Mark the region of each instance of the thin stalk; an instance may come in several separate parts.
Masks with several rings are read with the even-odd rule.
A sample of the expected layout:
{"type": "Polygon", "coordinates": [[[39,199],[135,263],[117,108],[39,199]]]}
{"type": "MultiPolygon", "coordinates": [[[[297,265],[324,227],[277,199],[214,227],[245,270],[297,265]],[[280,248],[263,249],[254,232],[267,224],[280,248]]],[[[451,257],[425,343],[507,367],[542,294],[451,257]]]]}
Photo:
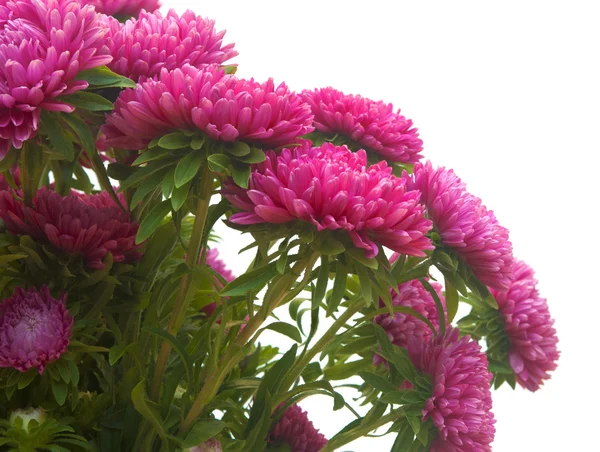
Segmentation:
{"type": "Polygon", "coordinates": [[[267,318],[282,302],[296,291],[290,292],[291,288],[303,271],[308,275],[303,279],[303,283],[307,282],[315,261],[318,257],[318,253],[312,253],[309,257],[298,260],[289,273],[280,276],[266,293],[262,307],[257,314],[252,317],[240,332],[233,343],[219,361],[217,367],[209,375],[186,417],[181,427],[182,432],[187,431],[208,403],[212,401],[229,371],[243,359],[245,355],[244,347],[267,318]]]}
{"type": "Polygon", "coordinates": [[[353,315],[360,311],[366,304],[363,299],[355,302],[352,306],[347,308],[343,313],[331,326],[315,345],[306,351],[306,352],[287,374],[281,387],[286,389],[290,387],[301,374],[304,369],[316,355],[324,349],[335,337],[340,328],[342,328],[353,315]]]}
{"type": "MultiPolygon", "coordinates": [[[[196,266],[200,251],[213,187],[213,177],[206,163],[200,170],[199,174],[200,186],[198,192],[198,199],[196,207],[195,216],[192,232],[186,255],[186,264],[191,270],[196,266]]],[[[189,303],[189,294],[191,286],[192,273],[190,272],[181,278],[173,313],[168,326],[168,331],[171,335],[176,336],[183,322],[189,303]]],[[[155,370],[150,395],[152,400],[157,401],[160,395],[160,388],[172,347],[169,342],[163,341],[156,363],[155,370]]]]}
{"type": "Polygon", "coordinates": [[[402,408],[400,408],[390,412],[390,413],[375,420],[375,421],[364,426],[360,426],[345,433],[337,437],[332,438],[320,452],[332,452],[349,443],[368,434],[372,431],[390,422],[394,421],[403,414],[402,408]]]}

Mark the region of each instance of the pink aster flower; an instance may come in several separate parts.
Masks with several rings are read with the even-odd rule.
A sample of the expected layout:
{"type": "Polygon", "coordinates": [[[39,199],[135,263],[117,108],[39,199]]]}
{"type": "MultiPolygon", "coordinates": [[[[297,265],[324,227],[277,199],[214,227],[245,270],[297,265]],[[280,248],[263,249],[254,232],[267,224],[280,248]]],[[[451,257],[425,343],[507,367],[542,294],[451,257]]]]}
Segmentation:
{"type": "Polygon", "coordinates": [[[413,187],[422,192],[422,201],[439,234],[444,245],[453,248],[462,259],[469,265],[476,277],[486,285],[499,289],[507,288],[511,278],[513,261],[512,246],[508,236],[508,230],[499,224],[493,212],[487,209],[478,198],[467,192],[466,186],[453,172],[442,167],[434,170],[429,161],[425,165],[417,164],[415,168],[413,187]]]}
{"type": "MultiPolygon", "coordinates": [[[[20,176],[20,170],[17,165],[14,165],[9,171],[12,177],[14,182],[17,187],[20,187],[21,183],[20,176]]],[[[11,187],[3,174],[0,173],[0,191],[10,189],[11,187]]]]}
{"type": "Polygon", "coordinates": [[[230,219],[233,223],[242,224],[271,223],[278,224],[298,220],[311,223],[319,230],[346,230],[356,248],[364,249],[366,257],[374,257],[378,252],[379,244],[404,255],[425,256],[424,250],[433,249],[427,235],[432,223],[424,217],[424,208],[419,204],[420,192],[407,189],[407,179],[395,177],[385,162],[368,167],[366,153],[363,149],[354,154],[345,146],[337,147],[330,143],[325,143],[320,147],[311,147],[310,142],[304,141],[300,147],[267,153],[266,161],[257,165],[255,170],[251,173],[248,190],[241,189],[231,182],[224,183],[223,194],[234,206],[244,212],[234,214],[230,219]]]}
{"type": "MultiPolygon", "coordinates": [[[[217,249],[213,248],[208,249],[206,256],[206,264],[210,266],[213,270],[223,277],[227,282],[234,281],[235,277],[230,269],[228,269],[226,265],[219,257],[219,253],[217,249]]],[[[201,309],[209,318],[211,316],[216,308],[216,303],[212,302],[201,309]]],[[[223,286],[219,283],[217,283],[219,287],[215,287],[216,290],[220,290],[223,286]]]]}
{"type": "Polygon", "coordinates": [[[42,286],[40,290],[31,287],[28,291],[18,287],[11,297],[3,300],[0,306],[0,368],[14,368],[22,372],[36,367],[41,375],[46,366],[60,357],[67,349],[72,332],[73,318],[65,306],[66,297],[64,295],[58,300],[52,297],[47,286],[42,286]]]}
{"type": "Polygon", "coordinates": [[[228,75],[214,65],[200,70],[185,64],[183,68],[172,71],[162,70],[157,80],[147,80],[135,88],[122,91],[115,104],[114,113],[107,117],[107,124],[103,127],[107,145],[119,148],[137,150],[144,149],[151,140],[172,131],[181,130],[200,130],[214,140],[255,142],[267,146],[277,146],[293,142],[298,136],[312,131],[312,116],[309,106],[283,84],[275,87],[271,79],[265,83],[239,79],[232,75],[228,75]]]}
{"type": "Polygon", "coordinates": [[[504,330],[510,342],[510,349],[508,353],[508,360],[516,376],[517,382],[523,387],[531,391],[537,391],[546,379],[550,378],[549,372],[555,370],[560,353],[557,348],[558,339],[556,333],[546,300],[539,295],[533,270],[526,263],[516,260],[513,269],[513,278],[507,291],[491,290],[498,304],[503,323],[504,330]]]}
{"type": "MultiPolygon", "coordinates": [[[[392,343],[405,349],[411,336],[422,341],[428,340],[433,333],[427,324],[421,320],[407,313],[396,312],[393,316],[386,314],[378,315],[374,322],[383,327],[392,343]]],[[[411,280],[398,286],[396,290],[390,289],[393,305],[411,308],[430,321],[437,330],[440,324],[437,308],[432,296],[418,280],[411,280]]],[[[432,287],[436,290],[441,302],[445,307],[445,300],[442,291],[442,287],[439,283],[431,282],[432,287]]],[[[375,353],[373,360],[375,366],[385,362],[384,358],[375,353]]],[[[384,303],[380,299],[380,307],[385,307],[384,303]]]]}
{"type": "Polygon", "coordinates": [[[422,411],[424,421],[431,418],[439,434],[432,444],[430,450],[438,452],[490,451],[495,432],[490,385],[492,375],[488,370],[488,360],[479,345],[468,336],[460,338],[458,329],[449,328],[444,336],[432,336],[426,342],[414,337],[409,340],[408,348],[409,356],[419,371],[430,376],[433,384],[433,392],[422,411]]]}
{"type": "Polygon", "coordinates": [[[188,452],[221,452],[223,451],[221,443],[215,438],[212,438],[199,445],[191,448],[188,452]]]}
{"type": "Polygon", "coordinates": [[[160,0],[80,0],[80,3],[92,5],[100,13],[112,16],[117,16],[121,18],[136,16],[143,10],[150,11],[157,10],[160,6],[160,0]]]}
{"type": "Polygon", "coordinates": [[[50,243],[57,249],[69,255],[82,255],[88,268],[99,269],[104,268],[103,259],[109,251],[115,262],[136,262],[141,256],[134,240],[139,226],[112,202],[107,193],[95,195],[81,195],[73,194],[63,197],[57,193],[42,187],[37,193],[33,201],[34,207],[26,207],[8,191],[0,192],[0,216],[11,233],[30,236],[34,239],[50,243]]]}
{"type": "Polygon", "coordinates": [[[317,452],[323,448],[327,443],[327,439],[319,431],[308,418],[307,413],[301,409],[298,405],[292,405],[282,414],[278,422],[269,433],[268,440],[268,444],[275,445],[287,444],[292,452],[317,452]]]}
{"type": "Polygon", "coordinates": [[[22,147],[23,142],[36,135],[42,110],[72,112],[74,107],[62,101],[58,97],[84,89],[88,86],[87,82],[74,79],[80,71],[107,64],[112,58],[103,44],[103,36],[108,30],[103,26],[92,6],[81,7],[76,1],[60,0],[24,0],[5,3],[10,19],[6,21],[0,35],[0,160],[12,146],[18,149],[22,147]]]}
{"type": "Polygon", "coordinates": [[[158,76],[163,68],[170,71],[182,67],[185,63],[197,68],[202,68],[212,64],[219,65],[239,54],[233,48],[233,44],[223,45],[224,31],[215,31],[215,22],[201,17],[188,10],[179,17],[174,10],[170,10],[164,17],[159,10],[152,13],[142,11],[137,19],[131,18],[123,25],[115,19],[109,20],[111,32],[107,40],[107,45],[114,59],[108,66],[113,71],[137,81],[142,77],[152,78],[158,76]]]}
{"type": "Polygon", "coordinates": [[[392,104],[386,104],[381,101],[375,101],[356,95],[347,95],[330,87],[311,91],[305,91],[301,94],[310,105],[315,116],[314,125],[317,130],[326,133],[345,135],[361,147],[373,151],[388,160],[397,162],[412,163],[417,162],[422,156],[418,154],[423,148],[423,141],[419,138],[417,129],[413,127],[412,121],[400,114],[400,110],[394,112],[392,104]]]}

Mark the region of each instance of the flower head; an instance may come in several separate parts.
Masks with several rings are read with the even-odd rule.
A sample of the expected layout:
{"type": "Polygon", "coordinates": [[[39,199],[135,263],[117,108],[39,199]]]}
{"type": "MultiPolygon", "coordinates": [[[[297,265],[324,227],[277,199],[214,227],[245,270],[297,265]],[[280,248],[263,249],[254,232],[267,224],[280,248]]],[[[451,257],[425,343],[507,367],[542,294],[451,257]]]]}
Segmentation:
{"type": "Polygon", "coordinates": [[[313,224],[319,230],[345,230],[355,246],[364,250],[367,257],[374,257],[377,253],[379,244],[403,254],[424,256],[424,250],[433,249],[426,235],[432,223],[424,217],[423,207],[419,204],[420,192],[407,189],[407,178],[396,178],[384,162],[368,167],[365,151],[352,152],[345,146],[337,147],[330,143],[325,143],[319,147],[311,147],[310,142],[303,142],[300,147],[267,153],[266,161],[257,165],[256,169],[251,173],[248,190],[244,190],[231,183],[225,183],[223,193],[232,204],[243,212],[234,214],[229,220],[239,224],[272,223],[276,224],[299,220],[313,224]]]}
{"type": "Polygon", "coordinates": [[[292,452],[317,452],[327,444],[327,439],[314,427],[313,423],[309,420],[306,412],[301,409],[298,405],[292,405],[283,413],[275,426],[270,432],[268,438],[268,443],[274,445],[287,444],[290,448],[292,452]]]}
{"type": "Polygon", "coordinates": [[[214,65],[199,70],[187,64],[170,72],[164,68],[156,80],[149,79],[132,89],[123,90],[116,102],[113,114],[109,116],[103,130],[107,137],[106,144],[117,148],[138,150],[144,149],[150,141],[172,131],[183,130],[200,130],[214,140],[255,142],[267,146],[277,146],[293,142],[299,136],[312,131],[312,116],[309,106],[287,88],[283,83],[276,87],[271,79],[263,84],[250,80],[237,79],[234,75],[228,75],[214,65]]]}
{"type": "Polygon", "coordinates": [[[47,364],[56,360],[65,352],[68,346],[72,331],[73,318],[65,306],[65,295],[57,300],[51,296],[48,287],[42,286],[40,290],[31,287],[28,291],[18,287],[11,297],[3,300],[0,306],[0,367],[11,367],[23,372],[36,367],[41,375],[47,364]]]}
{"type": "Polygon", "coordinates": [[[381,101],[375,101],[356,95],[347,95],[330,87],[311,91],[304,91],[301,96],[309,103],[315,116],[314,124],[316,129],[321,132],[344,135],[364,149],[370,150],[391,161],[409,163],[417,162],[422,156],[418,154],[423,148],[423,143],[418,134],[417,129],[412,127],[412,121],[400,114],[400,110],[394,112],[392,104],[386,104],[381,101]]]}
{"type": "Polygon", "coordinates": [[[37,193],[33,201],[34,207],[27,207],[17,200],[10,191],[0,192],[0,216],[10,232],[20,235],[28,235],[37,240],[48,242],[58,250],[70,255],[81,255],[89,268],[99,269],[104,268],[103,259],[109,251],[115,262],[133,262],[139,260],[140,254],[134,240],[139,226],[130,219],[129,215],[121,211],[113,202],[107,193],[101,193],[97,195],[81,195],[73,194],[63,197],[57,193],[42,187],[37,193]]]}
{"type": "Polygon", "coordinates": [[[107,45],[114,59],[109,65],[113,71],[137,81],[142,77],[152,78],[158,76],[163,68],[170,71],[181,67],[185,64],[200,68],[213,64],[221,64],[237,55],[233,44],[223,45],[224,31],[215,31],[215,22],[201,17],[188,10],[179,17],[174,10],[170,10],[165,17],[160,11],[148,12],[142,11],[137,19],[133,18],[122,24],[115,19],[109,19],[111,32],[107,40],[107,45]]]}
{"type": "Polygon", "coordinates": [[[467,192],[465,184],[450,170],[443,168],[433,169],[431,163],[427,161],[426,165],[416,164],[413,187],[422,192],[422,203],[426,206],[428,215],[439,233],[443,244],[453,249],[470,267],[477,278],[489,286],[499,289],[507,288],[511,278],[513,261],[512,246],[508,236],[508,230],[499,224],[493,212],[487,209],[478,198],[467,192]]]}
{"type": "Polygon", "coordinates": [[[150,11],[156,11],[160,6],[160,0],[79,0],[83,4],[88,4],[94,6],[97,11],[106,15],[122,17],[122,18],[136,16],[143,10],[150,11]]]}
{"type": "Polygon", "coordinates": [[[491,290],[497,302],[504,332],[510,344],[508,351],[508,361],[514,372],[518,383],[523,387],[531,391],[535,391],[540,388],[544,381],[550,378],[549,372],[556,369],[559,352],[557,348],[558,339],[553,325],[554,321],[550,315],[546,299],[540,297],[533,271],[528,265],[521,261],[515,261],[513,269],[513,278],[507,291],[491,290]]]}
{"type": "Polygon", "coordinates": [[[31,421],[35,421],[39,424],[43,423],[47,420],[48,416],[43,408],[34,408],[30,407],[26,409],[18,409],[12,412],[10,415],[9,421],[12,426],[17,426],[17,420],[20,420],[20,428],[24,430],[25,432],[29,432],[29,425],[31,421]]]}
{"type": "Polygon", "coordinates": [[[81,6],[77,1],[61,0],[22,0],[8,3],[4,6],[9,13],[0,36],[0,160],[12,146],[20,149],[24,141],[33,137],[37,132],[42,110],[72,112],[74,107],[58,98],[85,89],[88,85],[86,81],[74,79],[80,71],[107,64],[112,58],[103,44],[103,37],[107,30],[92,6],[81,6]]]}
{"type": "MultiPolygon", "coordinates": [[[[433,333],[426,323],[408,313],[396,312],[393,316],[386,314],[381,314],[375,318],[375,322],[383,328],[394,345],[404,348],[408,346],[408,340],[413,337],[423,341],[427,340],[433,333]]],[[[434,299],[418,280],[411,280],[398,286],[397,289],[390,289],[393,305],[407,307],[416,311],[431,322],[437,330],[440,322],[436,305],[434,299]]],[[[432,287],[436,290],[441,302],[445,307],[445,300],[442,293],[442,287],[439,283],[431,282],[432,287]]],[[[377,366],[386,360],[379,355],[375,353],[373,361],[377,366]]],[[[380,307],[384,307],[384,303],[380,299],[380,307]]]]}
{"type": "Polygon", "coordinates": [[[215,438],[212,438],[208,440],[197,446],[192,447],[188,452],[221,452],[223,451],[221,443],[215,438]]]}
{"type": "Polygon", "coordinates": [[[488,370],[488,362],[479,345],[468,336],[459,338],[459,330],[450,327],[444,336],[432,336],[426,342],[414,337],[409,340],[408,349],[410,358],[419,371],[430,376],[433,384],[433,395],[428,399],[422,412],[424,421],[431,418],[438,431],[438,436],[433,442],[430,450],[435,452],[488,451],[495,435],[494,418],[491,411],[492,405],[490,386],[492,375],[488,370]]]}
{"type": "MultiPolygon", "coordinates": [[[[206,264],[211,267],[211,268],[228,282],[234,281],[235,277],[230,269],[228,269],[226,265],[219,257],[219,251],[215,248],[210,248],[206,253],[206,264]]],[[[201,309],[208,317],[212,315],[216,308],[216,303],[212,302],[201,309]]],[[[220,286],[215,289],[220,290],[223,286],[218,282],[216,283],[220,286]]]]}
{"type": "MultiPolygon", "coordinates": [[[[20,175],[20,168],[16,165],[8,170],[12,177],[13,181],[18,188],[21,184],[20,175]]],[[[8,190],[11,186],[6,179],[4,175],[0,173],[0,191],[4,190],[8,190]]]]}

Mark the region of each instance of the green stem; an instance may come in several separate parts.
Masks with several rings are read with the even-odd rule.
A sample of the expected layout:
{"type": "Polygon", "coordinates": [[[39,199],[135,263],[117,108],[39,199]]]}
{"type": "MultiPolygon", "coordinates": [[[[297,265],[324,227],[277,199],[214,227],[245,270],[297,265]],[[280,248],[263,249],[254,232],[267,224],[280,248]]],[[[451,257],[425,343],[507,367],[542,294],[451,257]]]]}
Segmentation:
{"type": "Polygon", "coordinates": [[[362,425],[358,427],[333,438],[326,445],[320,452],[332,452],[341,447],[351,442],[368,434],[372,431],[390,422],[397,420],[403,413],[402,407],[391,412],[377,419],[373,422],[363,426],[362,425]]]}
{"type": "MultiPolygon", "coordinates": [[[[204,164],[199,173],[200,186],[198,192],[198,199],[196,207],[195,218],[191,236],[187,251],[186,262],[188,268],[192,269],[196,266],[201,248],[208,211],[213,185],[213,177],[209,169],[207,164],[204,164]]],[[[168,327],[168,331],[171,335],[176,336],[183,322],[189,303],[189,297],[191,285],[192,273],[188,272],[181,280],[178,291],[173,313],[168,327]]],[[[150,396],[152,400],[158,401],[160,394],[160,388],[172,347],[169,342],[163,341],[156,363],[154,376],[152,382],[150,396]]]]}
{"type": "Polygon", "coordinates": [[[316,252],[296,262],[290,272],[280,276],[271,286],[265,296],[263,304],[258,313],[251,317],[227,351],[219,361],[217,366],[209,375],[186,417],[181,427],[182,432],[187,431],[208,403],[212,401],[229,371],[243,359],[245,355],[244,347],[267,318],[282,302],[296,291],[290,293],[291,288],[303,271],[306,273],[303,283],[308,281],[312,267],[318,256],[316,252]]]}
{"type": "MultiPolygon", "coordinates": [[[[367,304],[362,300],[355,302],[352,306],[348,307],[343,313],[331,326],[327,331],[314,346],[310,348],[292,368],[287,374],[281,387],[283,389],[288,389],[300,376],[302,372],[315,356],[325,348],[335,337],[338,330],[344,326],[351,317],[362,309],[367,304]]],[[[277,406],[278,402],[273,405],[277,406]]],[[[282,400],[277,401],[281,402],[282,400]]]]}

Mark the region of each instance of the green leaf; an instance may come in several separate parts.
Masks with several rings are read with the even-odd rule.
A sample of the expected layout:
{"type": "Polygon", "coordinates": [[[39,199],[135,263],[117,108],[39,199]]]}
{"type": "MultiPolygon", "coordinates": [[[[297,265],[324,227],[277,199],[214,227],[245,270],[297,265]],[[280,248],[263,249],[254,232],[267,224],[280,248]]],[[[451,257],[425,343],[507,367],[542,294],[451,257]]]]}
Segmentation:
{"type": "Polygon", "coordinates": [[[156,189],[162,178],[168,170],[168,168],[164,168],[164,169],[154,174],[150,177],[145,180],[137,187],[132,198],[130,205],[130,210],[135,209],[139,204],[145,200],[147,196],[156,189]]]}
{"type": "Polygon", "coordinates": [[[249,154],[241,157],[237,157],[236,160],[248,164],[255,164],[260,163],[266,160],[266,156],[264,152],[260,149],[256,148],[252,148],[249,154]]]}
{"type": "Polygon", "coordinates": [[[277,273],[276,264],[272,262],[266,266],[260,267],[250,272],[244,274],[234,280],[222,289],[220,295],[223,297],[228,297],[245,295],[252,291],[253,292],[259,292],[277,273]]]}
{"type": "Polygon", "coordinates": [[[181,149],[189,147],[191,139],[185,135],[179,132],[174,132],[165,135],[160,138],[158,144],[161,148],[169,150],[174,150],[181,149]]]}
{"type": "Polygon", "coordinates": [[[57,380],[52,380],[51,384],[52,388],[52,391],[54,395],[55,399],[59,406],[61,406],[65,403],[68,391],[68,386],[64,381],[60,380],[56,381],[57,380]]]}
{"type": "Polygon", "coordinates": [[[328,259],[326,255],[321,255],[321,267],[320,265],[317,281],[316,288],[313,294],[313,300],[312,309],[318,309],[321,301],[323,300],[327,287],[328,280],[329,274],[329,263],[328,259]]]}
{"type": "Polygon", "coordinates": [[[336,366],[329,367],[324,370],[324,375],[325,379],[330,380],[343,380],[355,376],[358,372],[362,370],[369,365],[369,360],[362,359],[360,360],[346,363],[338,364],[334,365],[336,366]]]}
{"type": "Polygon", "coordinates": [[[201,149],[203,146],[205,142],[206,137],[203,135],[196,135],[192,137],[190,144],[191,149],[196,151],[201,149]]]}
{"type": "Polygon", "coordinates": [[[416,417],[411,416],[407,416],[407,420],[413,431],[415,435],[418,435],[421,429],[421,425],[422,423],[420,419],[416,417]]]}
{"type": "Polygon", "coordinates": [[[170,200],[163,200],[161,203],[154,207],[142,221],[136,236],[136,242],[137,244],[141,243],[151,236],[154,231],[160,226],[164,218],[171,210],[171,204],[170,200]]]}
{"type": "Polygon", "coordinates": [[[357,275],[359,279],[360,284],[361,294],[368,307],[372,303],[373,299],[372,300],[372,295],[371,282],[367,268],[361,265],[356,266],[357,275]]]}
{"type": "Polygon", "coordinates": [[[37,368],[31,368],[26,372],[22,374],[21,375],[18,382],[18,389],[21,390],[27,387],[35,378],[38,374],[37,368]]]}
{"type": "MultiPolygon", "coordinates": [[[[163,177],[161,186],[162,192],[163,197],[168,199],[172,193],[175,181],[174,182],[175,167],[171,167],[168,171],[163,177]]],[[[156,174],[150,178],[154,179],[156,174]]]]}
{"type": "Polygon", "coordinates": [[[319,251],[323,254],[330,256],[335,256],[343,253],[346,249],[342,243],[334,239],[328,238],[319,244],[319,251]]]}
{"type": "Polygon", "coordinates": [[[53,113],[42,109],[41,120],[44,125],[44,130],[47,134],[54,151],[63,156],[66,161],[74,161],[75,153],[73,144],[69,138],[65,134],[64,128],[60,124],[60,122],[56,119],[60,115],[57,113],[53,113]]]}
{"type": "Polygon", "coordinates": [[[80,376],[79,370],[77,364],[72,360],[67,360],[71,375],[71,380],[73,384],[73,385],[77,386],[79,382],[80,376]]]}
{"type": "Polygon", "coordinates": [[[175,181],[175,187],[181,187],[194,178],[198,172],[202,163],[204,160],[203,155],[199,152],[189,152],[184,158],[180,160],[176,167],[174,179],[175,181]]]}
{"type": "Polygon", "coordinates": [[[180,359],[186,370],[188,384],[192,382],[191,378],[192,374],[191,367],[191,361],[190,357],[185,348],[175,337],[166,331],[159,328],[154,328],[145,327],[143,330],[158,336],[167,341],[179,355],[180,359]]]}
{"type": "Polygon", "coordinates": [[[457,312],[459,299],[457,290],[450,282],[446,277],[445,282],[445,295],[446,307],[448,319],[449,325],[453,320],[457,312]]]}
{"type": "Polygon", "coordinates": [[[153,149],[151,150],[147,150],[141,153],[137,158],[131,165],[134,166],[138,166],[145,163],[152,161],[157,160],[171,156],[171,154],[167,152],[163,149],[153,149]]]}
{"type": "Polygon", "coordinates": [[[191,184],[191,181],[190,181],[180,187],[176,187],[173,191],[171,198],[171,203],[174,211],[177,212],[182,207],[186,200],[188,196],[191,184]]]}
{"type": "Polygon", "coordinates": [[[251,169],[249,165],[245,164],[240,164],[233,161],[232,168],[232,176],[236,184],[242,188],[248,188],[248,182],[250,175],[251,169]]]}
{"type": "Polygon", "coordinates": [[[436,305],[437,309],[438,316],[440,327],[439,325],[439,330],[440,336],[444,334],[447,322],[444,311],[444,307],[437,292],[429,282],[423,278],[420,278],[419,280],[425,289],[429,292],[433,299],[436,305]]]}
{"type": "Polygon", "coordinates": [[[109,364],[113,367],[126,352],[129,347],[134,344],[121,343],[112,347],[109,352],[109,364]]]}
{"type": "Polygon", "coordinates": [[[193,425],[183,442],[182,446],[184,449],[188,448],[192,448],[218,435],[225,426],[224,422],[217,420],[202,420],[193,425]]]}
{"type": "Polygon", "coordinates": [[[359,372],[359,376],[371,387],[385,393],[399,390],[396,386],[386,379],[379,375],[370,372],[362,371],[364,372],[359,372]]]}
{"type": "Polygon", "coordinates": [[[330,297],[328,301],[327,310],[327,314],[328,316],[336,312],[342,300],[346,290],[347,270],[345,266],[338,260],[336,263],[336,272],[335,276],[333,289],[330,297]]]}
{"type": "Polygon", "coordinates": [[[378,266],[378,263],[376,259],[370,259],[366,258],[364,254],[364,250],[353,247],[350,247],[346,249],[347,254],[353,259],[359,263],[373,270],[377,270],[378,266]]]}
{"type": "Polygon", "coordinates": [[[302,372],[301,375],[305,382],[309,383],[314,381],[322,375],[323,373],[319,362],[312,362],[306,366],[302,372]]]}
{"type": "Polygon", "coordinates": [[[145,395],[145,379],[142,379],[131,392],[131,397],[135,408],[144,418],[150,422],[162,440],[166,442],[166,433],[163,427],[165,422],[160,417],[157,409],[151,406],[145,395]]]}
{"type": "Polygon", "coordinates": [[[80,91],[70,95],[61,97],[61,100],[76,107],[90,111],[110,111],[114,109],[112,102],[97,94],[85,91],[80,91]]]}
{"type": "Polygon", "coordinates": [[[105,66],[103,66],[79,72],[76,78],[78,80],[84,80],[94,87],[111,87],[134,88],[138,85],[133,80],[119,75],[113,72],[105,66]]]}
{"type": "Polygon", "coordinates": [[[257,334],[265,330],[271,330],[284,335],[297,342],[300,343],[302,342],[302,338],[298,329],[294,326],[290,324],[283,322],[274,322],[263,328],[257,334]]]}
{"type": "Polygon", "coordinates": [[[405,419],[404,419],[399,428],[398,434],[390,452],[405,452],[409,450],[414,441],[414,433],[411,427],[405,419]]]}
{"type": "Polygon", "coordinates": [[[0,265],[2,265],[10,262],[28,257],[28,255],[23,253],[16,253],[18,254],[13,254],[1,255],[0,258],[0,265]]]}
{"type": "Polygon", "coordinates": [[[249,155],[251,152],[250,146],[246,143],[239,141],[235,141],[225,148],[227,153],[237,157],[241,157],[249,155]]]}
{"type": "Polygon", "coordinates": [[[210,170],[219,173],[227,173],[228,168],[231,163],[229,157],[223,154],[212,154],[207,157],[207,159],[210,170]]]}

